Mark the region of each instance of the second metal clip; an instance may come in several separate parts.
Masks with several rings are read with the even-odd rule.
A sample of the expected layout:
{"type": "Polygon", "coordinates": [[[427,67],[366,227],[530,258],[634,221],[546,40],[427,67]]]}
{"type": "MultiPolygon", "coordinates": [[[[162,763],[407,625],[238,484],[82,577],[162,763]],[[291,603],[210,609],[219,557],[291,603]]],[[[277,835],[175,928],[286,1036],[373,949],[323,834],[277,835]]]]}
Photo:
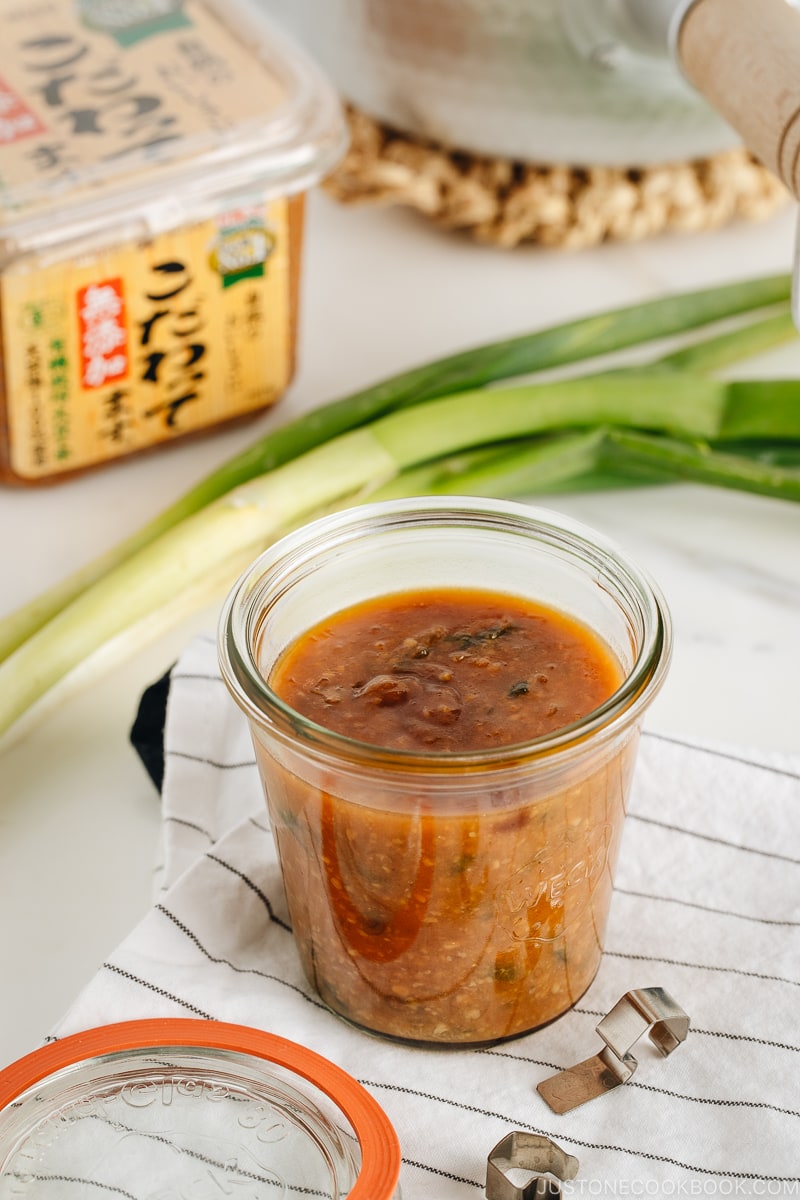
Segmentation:
{"type": "Polygon", "coordinates": [[[488,1200],[535,1200],[546,1197],[557,1197],[561,1195],[560,1180],[574,1180],[578,1170],[578,1161],[545,1136],[525,1131],[514,1131],[506,1135],[494,1148],[488,1157],[485,1193],[488,1200]],[[520,1176],[526,1177],[520,1182],[520,1176]]]}

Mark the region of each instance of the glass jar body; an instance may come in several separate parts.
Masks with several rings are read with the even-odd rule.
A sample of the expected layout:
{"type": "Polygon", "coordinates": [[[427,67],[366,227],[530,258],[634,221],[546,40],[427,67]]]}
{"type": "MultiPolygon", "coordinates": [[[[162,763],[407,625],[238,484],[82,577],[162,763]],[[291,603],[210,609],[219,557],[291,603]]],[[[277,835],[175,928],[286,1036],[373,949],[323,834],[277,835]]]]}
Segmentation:
{"type": "Polygon", "coordinates": [[[221,627],[221,663],[230,688],[248,716],[281,862],[294,934],[307,975],[325,1002],[349,1022],[395,1039],[442,1045],[486,1044],[526,1032],[566,1012],[587,989],[599,966],[641,716],[661,683],[669,656],[669,624],[663,604],[644,576],[594,534],[543,511],[495,502],[418,500],[370,506],[316,522],[263,555],[231,595],[221,627]],[[289,710],[269,689],[270,670],[288,644],[323,617],[369,597],[424,587],[468,587],[489,574],[495,591],[529,598],[578,618],[606,644],[623,667],[624,683],[605,705],[564,731],[502,749],[433,755],[383,750],[324,730],[289,710]]]}

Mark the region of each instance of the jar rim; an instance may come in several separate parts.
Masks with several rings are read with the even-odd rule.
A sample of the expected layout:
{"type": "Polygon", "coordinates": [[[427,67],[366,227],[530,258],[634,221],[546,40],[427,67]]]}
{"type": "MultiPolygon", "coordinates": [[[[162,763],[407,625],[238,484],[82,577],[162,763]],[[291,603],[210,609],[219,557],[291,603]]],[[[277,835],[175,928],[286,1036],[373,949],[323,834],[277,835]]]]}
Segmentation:
{"type": "Polygon", "coordinates": [[[665,678],[672,651],[671,617],[663,596],[653,578],[616,543],[589,526],[553,510],[520,502],[472,497],[427,497],[374,502],[345,509],[310,522],[278,540],[245,569],[231,590],[221,612],[218,633],[218,659],[223,678],[237,703],[252,723],[301,741],[306,748],[360,765],[432,774],[451,774],[456,769],[498,768],[530,761],[565,756],[580,750],[587,739],[610,735],[634,721],[655,696],[665,678]],[[501,747],[426,753],[417,749],[386,748],[333,731],[300,714],[273,691],[259,668],[253,643],[259,608],[268,583],[314,557],[315,551],[332,544],[343,545],[364,535],[379,520],[385,530],[402,530],[421,523],[451,526],[505,522],[508,531],[534,536],[575,552],[581,550],[599,570],[613,565],[617,578],[641,616],[643,636],[633,663],[622,683],[609,698],[583,717],[552,732],[501,747]]]}

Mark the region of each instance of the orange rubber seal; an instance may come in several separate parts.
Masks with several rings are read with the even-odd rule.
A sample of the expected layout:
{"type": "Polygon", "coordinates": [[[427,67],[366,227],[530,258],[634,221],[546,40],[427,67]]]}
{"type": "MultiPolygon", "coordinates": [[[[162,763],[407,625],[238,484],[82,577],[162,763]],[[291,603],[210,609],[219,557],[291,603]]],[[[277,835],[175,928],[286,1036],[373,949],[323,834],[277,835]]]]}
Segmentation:
{"type": "Polygon", "coordinates": [[[391,1200],[397,1184],[401,1162],[400,1145],[391,1122],[372,1096],[349,1074],[314,1051],[276,1035],[245,1026],[187,1018],[163,1019],[154,1018],[117,1023],[74,1034],[35,1050],[0,1072],[0,1112],[23,1092],[58,1070],[97,1056],[151,1048],[205,1048],[247,1054],[286,1068],[311,1083],[327,1095],[348,1119],[359,1143],[362,1161],[357,1181],[349,1193],[349,1200],[391,1200]]]}

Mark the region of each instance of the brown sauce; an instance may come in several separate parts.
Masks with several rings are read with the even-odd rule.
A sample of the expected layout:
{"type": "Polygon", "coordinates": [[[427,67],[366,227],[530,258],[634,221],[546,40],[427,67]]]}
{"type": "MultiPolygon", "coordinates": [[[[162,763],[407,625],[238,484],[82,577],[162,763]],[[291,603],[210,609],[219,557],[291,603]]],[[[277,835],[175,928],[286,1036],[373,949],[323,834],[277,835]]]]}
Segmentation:
{"type": "Polygon", "coordinates": [[[522,599],[480,590],[435,589],[374,598],[339,613],[304,634],[283,656],[269,680],[276,693],[298,712],[325,727],[361,741],[389,748],[427,752],[481,750],[527,741],[566,727],[591,712],[612,695],[621,681],[620,666],[596,636],[572,618],[522,599]]]}
{"type": "MultiPolygon", "coordinates": [[[[444,1045],[482,1044],[529,1031],[563,1013],[581,997],[598,970],[636,738],[627,735],[555,768],[520,749],[514,768],[486,775],[480,765],[453,771],[442,784],[390,766],[365,775],[291,754],[277,763],[256,738],[256,751],[264,778],[295,937],[306,974],[328,1006],[357,1025],[401,1040],[444,1045]]],[[[607,699],[623,679],[620,666],[594,635],[567,617],[511,597],[475,590],[437,590],[385,597],[356,606],[305,633],[280,659],[269,681],[277,694],[314,721],[363,741],[412,750],[425,753],[519,744],[576,720],[607,699]]]]}

